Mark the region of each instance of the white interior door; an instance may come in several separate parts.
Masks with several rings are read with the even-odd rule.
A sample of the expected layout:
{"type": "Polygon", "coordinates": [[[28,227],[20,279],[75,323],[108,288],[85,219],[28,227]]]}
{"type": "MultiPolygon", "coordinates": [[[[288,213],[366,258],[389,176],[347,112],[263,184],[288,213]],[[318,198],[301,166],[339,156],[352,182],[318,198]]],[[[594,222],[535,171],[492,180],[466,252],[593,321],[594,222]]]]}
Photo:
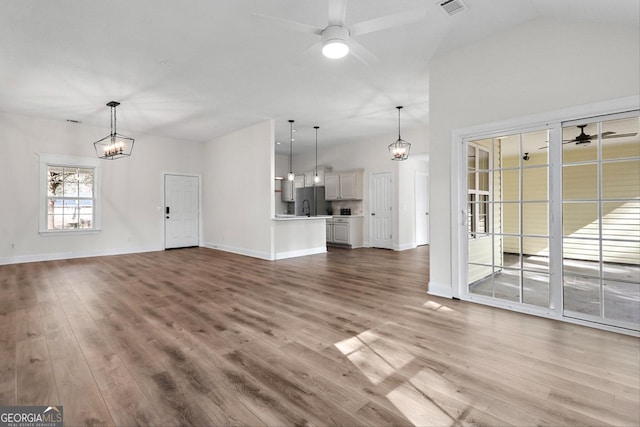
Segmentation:
{"type": "Polygon", "coordinates": [[[372,247],[392,249],[391,206],[391,183],[392,175],[389,171],[384,173],[375,173],[371,175],[370,184],[370,206],[371,210],[370,215],[370,243],[372,247]]]}
{"type": "Polygon", "coordinates": [[[428,185],[429,176],[424,172],[416,172],[415,198],[416,202],[416,245],[425,245],[429,244],[429,208],[428,185]]]}
{"type": "Polygon", "coordinates": [[[174,175],[166,174],[165,180],[165,249],[196,246],[199,246],[199,178],[194,176],[174,175]]]}

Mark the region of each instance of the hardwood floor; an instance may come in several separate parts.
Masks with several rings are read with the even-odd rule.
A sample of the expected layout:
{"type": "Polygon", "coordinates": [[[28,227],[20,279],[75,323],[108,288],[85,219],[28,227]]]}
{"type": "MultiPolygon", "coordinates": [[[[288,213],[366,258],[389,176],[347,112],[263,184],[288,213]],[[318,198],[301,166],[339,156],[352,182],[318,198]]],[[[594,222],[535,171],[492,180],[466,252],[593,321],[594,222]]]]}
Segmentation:
{"type": "Polygon", "coordinates": [[[333,248],[326,254],[270,262],[204,248],[194,248],[151,253],[0,266],[0,405],[64,405],[65,425],[250,425],[357,425],[494,426],[513,425],[636,426],[640,424],[640,339],[428,295],[428,246],[401,252],[371,249],[350,250],[333,248]]]}

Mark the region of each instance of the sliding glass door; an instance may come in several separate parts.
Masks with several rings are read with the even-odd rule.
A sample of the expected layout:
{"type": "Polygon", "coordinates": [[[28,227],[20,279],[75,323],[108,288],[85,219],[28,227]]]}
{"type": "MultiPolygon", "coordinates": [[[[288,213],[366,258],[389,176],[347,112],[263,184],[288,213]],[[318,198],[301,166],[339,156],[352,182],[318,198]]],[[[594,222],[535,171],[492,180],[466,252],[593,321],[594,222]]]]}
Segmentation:
{"type": "Polygon", "coordinates": [[[562,277],[564,312],[566,316],[638,330],[640,322],[640,134],[638,115],[623,115],[563,123],[562,177],[563,200],[562,204],[563,230],[563,273],[562,277]]]}
{"type": "Polygon", "coordinates": [[[461,209],[460,258],[466,269],[460,273],[465,283],[459,292],[464,299],[560,318],[564,317],[638,331],[640,327],[640,119],[638,110],[625,113],[549,125],[498,134],[462,139],[464,185],[459,200],[466,199],[461,209]]]}

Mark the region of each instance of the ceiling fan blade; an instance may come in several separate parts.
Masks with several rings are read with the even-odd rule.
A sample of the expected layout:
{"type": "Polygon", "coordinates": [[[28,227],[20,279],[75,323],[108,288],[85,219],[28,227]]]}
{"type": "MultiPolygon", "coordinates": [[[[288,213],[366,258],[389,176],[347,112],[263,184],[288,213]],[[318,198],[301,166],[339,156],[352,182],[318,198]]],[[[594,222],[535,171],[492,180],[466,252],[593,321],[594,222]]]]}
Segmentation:
{"type": "Polygon", "coordinates": [[[295,66],[300,66],[307,62],[312,58],[317,57],[320,52],[320,48],[322,45],[322,41],[320,40],[310,46],[300,53],[297,57],[292,60],[291,64],[295,66]]]}
{"type": "Polygon", "coordinates": [[[380,60],[366,48],[358,42],[352,38],[351,38],[349,42],[350,54],[363,63],[369,65],[377,62],[380,60]]]}
{"type": "Polygon", "coordinates": [[[272,16],[255,14],[253,16],[270,21],[279,27],[287,30],[318,35],[322,35],[323,28],[318,27],[307,24],[302,23],[272,16]]]}
{"type": "Polygon", "coordinates": [[[339,25],[343,26],[345,22],[346,10],[346,0],[329,0],[328,7],[328,19],[329,25],[339,25]]]}
{"type": "MultiPolygon", "coordinates": [[[[572,140],[563,140],[562,144],[564,145],[566,144],[575,143],[579,142],[578,141],[574,139],[572,140]]],[[[549,148],[549,145],[544,145],[546,146],[539,147],[540,150],[549,148]]]]}
{"type": "Polygon", "coordinates": [[[388,15],[357,23],[349,26],[351,36],[355,36],[401,26],[422,20],[425,15],[425,9],[421,8],[389,15],[388,15]]]}
{"type": "Polygon", "coordinates": [[[305,55],[310,53],[317,48],[322,45],[322,41],[320,40],[318,41],[306,49],[304,50],[302,54],[305,55]]]}
{"type": "Polygon", "coordinates": [[[626,137],[630,137],[635,136],[638,134],[636,133],[628,133],[626,134],[615,134],[607,135],[603,134],[603,139],[617,138],[626,137]]]}

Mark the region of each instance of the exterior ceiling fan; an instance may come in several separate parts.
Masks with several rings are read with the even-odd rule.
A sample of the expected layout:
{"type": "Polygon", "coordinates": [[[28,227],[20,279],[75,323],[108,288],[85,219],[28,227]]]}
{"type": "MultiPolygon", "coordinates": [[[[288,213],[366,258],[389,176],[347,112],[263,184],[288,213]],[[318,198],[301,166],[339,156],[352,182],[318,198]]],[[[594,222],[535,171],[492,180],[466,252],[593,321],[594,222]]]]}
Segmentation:
{"type": "Polygon", "coordinates": [[[350,53],[357,59],[366,64],[379,61],[376,56],[354,39],[354,37],[391,28],[398,27],[421,20],[425,15],[425,9],[411,10],[356,23],[347,27],[345,23],[347,0],[328,0],[328,25],[323,28],[275,17],[263,16],[272,20],[285,29],[301,32],[314,34],[320,36],[320,40],[308,49],[313,49],[317,46],[322,45],[323,56],[334,59],[341,58],[350,53]]]}
{"type": "MultiPolygon", "coordinates": [[[[585,145],[590,144],[593,139],[597,140],[598,136],[597,134],[595,135],[585,134],[584,128],[588,125],[585,124],[576,126],[580,129],[580,133],[575,138],[567,140],[563,140],[563,144],[568,144],[575,143],[575,145],[585,145]]],[[[601,133],[600,137],[603,139],[630,137],[637,135],[637,133],[632,133],[618,134],[613,131],[609,131],[601,133]]],[[[544,146],[538,149],[544,149],[548,148],[548,145],[544,146]]]]}

